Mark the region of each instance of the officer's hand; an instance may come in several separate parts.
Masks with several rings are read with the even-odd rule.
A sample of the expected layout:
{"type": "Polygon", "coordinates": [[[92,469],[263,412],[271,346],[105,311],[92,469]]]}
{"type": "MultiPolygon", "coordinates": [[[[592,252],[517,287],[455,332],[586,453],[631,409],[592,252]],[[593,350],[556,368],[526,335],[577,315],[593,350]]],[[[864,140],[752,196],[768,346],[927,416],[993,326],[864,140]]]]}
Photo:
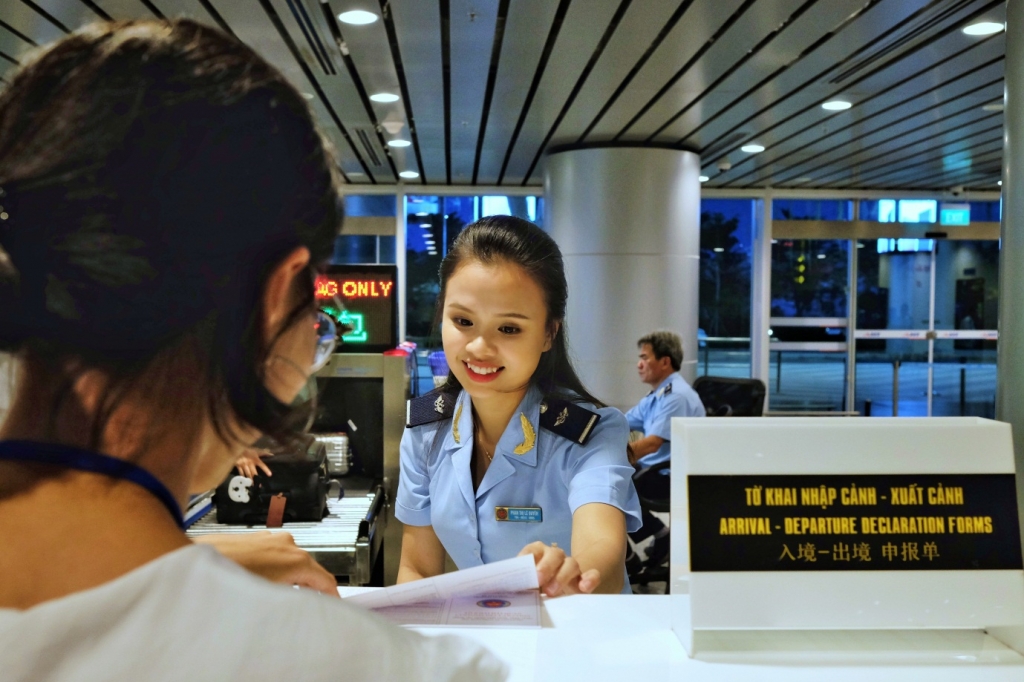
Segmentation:
{"type": "Polygon", "coordinates": [[[553,544],[549,546],[539,541],[527,545],[519,554],[520,556],[529,554],[533,556],[536,564],[541,592],[550,597],[593,592],[601,583],[600,571],[593,569],[582,572],[576,560],[565,554],[564,550],[553,544]]]}
{"type": "Polygon", "coordinates": [[[272,476],[272,473],[268,466],[261,459],[262,453],[255,450],[247,450],[236,462],[236,468],[240,474],[251,479],[255,477],[260,469],[268,476],[272,476]]]}
{"type": "Polygon", "coordinates": [[[258,532],[195,537],[194,542],[213,546],[223,555],[255,574],[274,582],[310,588],[331,596],[339,597],[335,578],[316,562],[308,552],[296,546],[291,533],[262,531],[258,532]]]}

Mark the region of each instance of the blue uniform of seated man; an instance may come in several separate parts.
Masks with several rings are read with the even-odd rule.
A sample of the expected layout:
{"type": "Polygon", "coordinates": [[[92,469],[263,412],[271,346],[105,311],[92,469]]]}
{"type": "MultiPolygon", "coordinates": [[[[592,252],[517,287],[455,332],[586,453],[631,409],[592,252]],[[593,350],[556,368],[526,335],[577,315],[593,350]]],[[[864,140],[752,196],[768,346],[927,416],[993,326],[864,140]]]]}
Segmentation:
{"type": "MultiPolygon", "coordinates": [[[[638,340],[639,358],[637,367],[640,380],[651,387],[651,392],[625,414],[630,430],[644,435],[631,443],[633,464],[639,470],[670,460],[671,421],[673,417],[705,417],[705,409],[699,396],[679,373],[683,357],[682,343],[679,336],[669,331],[656,331],[638,340]]],[[[666,558],[669,550],[668,528],[648,510],[642,510],[643,524],[640,530],[630,534],[630,538],[635,544],[654,536],[654,541],[648,552],[646,565],[657,566],[666,558]]],[[[627,565],[638,566],[640,559],[630,557],[627,565]]]]}

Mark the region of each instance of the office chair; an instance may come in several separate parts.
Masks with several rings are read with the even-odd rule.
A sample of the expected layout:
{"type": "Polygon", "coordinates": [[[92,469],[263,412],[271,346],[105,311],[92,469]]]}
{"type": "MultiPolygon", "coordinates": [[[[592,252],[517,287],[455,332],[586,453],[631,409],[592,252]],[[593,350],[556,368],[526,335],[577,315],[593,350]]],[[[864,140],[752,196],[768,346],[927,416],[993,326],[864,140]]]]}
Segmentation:
{"type": "MultiPolygon", "coordinates": [[[[762,416],[766,391],[764,383],[758,379],[704,376],[693,382],[693,388],[700,396],[708,417],[762,416]]],[[[641,508],[653,512],[666,513],[670,512],[670,462],[664,462],[636,472],[633,477],[641,508]]],[[[668,581],[668,563],[654,567],[646,567],[639,573],[630,576],[631,584],[640,585],[652,582],[668,581]]]]}

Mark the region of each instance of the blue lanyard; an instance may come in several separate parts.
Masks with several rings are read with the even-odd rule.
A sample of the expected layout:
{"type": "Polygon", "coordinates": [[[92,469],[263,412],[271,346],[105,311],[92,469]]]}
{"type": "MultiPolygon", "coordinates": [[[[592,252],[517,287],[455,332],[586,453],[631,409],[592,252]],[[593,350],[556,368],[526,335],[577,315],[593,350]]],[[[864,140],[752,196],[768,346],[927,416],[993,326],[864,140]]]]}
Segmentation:
{"type": "Polygon", "coordinates": [[[171,514],[180,528],[184,529],[183,516],[179,505],[170,492],[157,478],[144,469],[130,462],[90,451],[57,444],[15,440],[0,441],[0,460],[37,464],[44,464],[100,474],[134,483],[145,489],[161,501],[171,514]]]}

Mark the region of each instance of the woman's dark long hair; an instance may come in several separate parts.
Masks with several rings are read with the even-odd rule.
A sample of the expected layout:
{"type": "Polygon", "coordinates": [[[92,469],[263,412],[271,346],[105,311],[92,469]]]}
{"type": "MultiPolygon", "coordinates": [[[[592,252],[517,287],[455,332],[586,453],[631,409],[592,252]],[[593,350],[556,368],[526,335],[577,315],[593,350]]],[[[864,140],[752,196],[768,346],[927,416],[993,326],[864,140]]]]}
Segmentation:
{"type": "MultiPolygon", "coordinates": [[[[531,222],[513,216],[492,216],[483,218],[466,227],[455,240],[440,267],[440,292],[435,309],[435,327],[441,323],[447,285],[452,275],[466,262],[477,261],[485,264],[508,263],[521,267],[541,288],[545,297],[548,330],[557,329],[553,335],[550,349],[542,354],[538,365],[531,378],[531,383],[539,388],[545,397],[590,403],[600,407],[605,406],[585,388],[572,365],[569,354],[568,337],[565,319],[568,291],[561,252],[554,240],[542,230],[531,222]]],[[[444,390],[457,391],[463,387],[450,370],[444,390]]]]}
{"type": "MultiPolygon", "coordinates": [[[[313,306],[314,267],[328,258],[341,222],[336,163],[299,91],[253,50],[221,31],[187,20],[102,23],[85,27],[29,58],[0,95],[0,351],[16,352],[53,382],[70,387],[83,370],[98,369],[112,380],[92,427],[91,447],[98,447],[105,421],[133,387],[204,410],[223,439],[230,439],[235,418],[282,443],[292,440],[305,416],[277,400],[264,386],[265,368],[274,343],[263,340],[262,295],[268,276],[287,254],[303,245],[311,251],[313,267],[293,293],[294,309],[286,326],[306,319],[313,306]]],[[[67,407],[69,392],[57,390],[53,414],[67,407]]]]}

